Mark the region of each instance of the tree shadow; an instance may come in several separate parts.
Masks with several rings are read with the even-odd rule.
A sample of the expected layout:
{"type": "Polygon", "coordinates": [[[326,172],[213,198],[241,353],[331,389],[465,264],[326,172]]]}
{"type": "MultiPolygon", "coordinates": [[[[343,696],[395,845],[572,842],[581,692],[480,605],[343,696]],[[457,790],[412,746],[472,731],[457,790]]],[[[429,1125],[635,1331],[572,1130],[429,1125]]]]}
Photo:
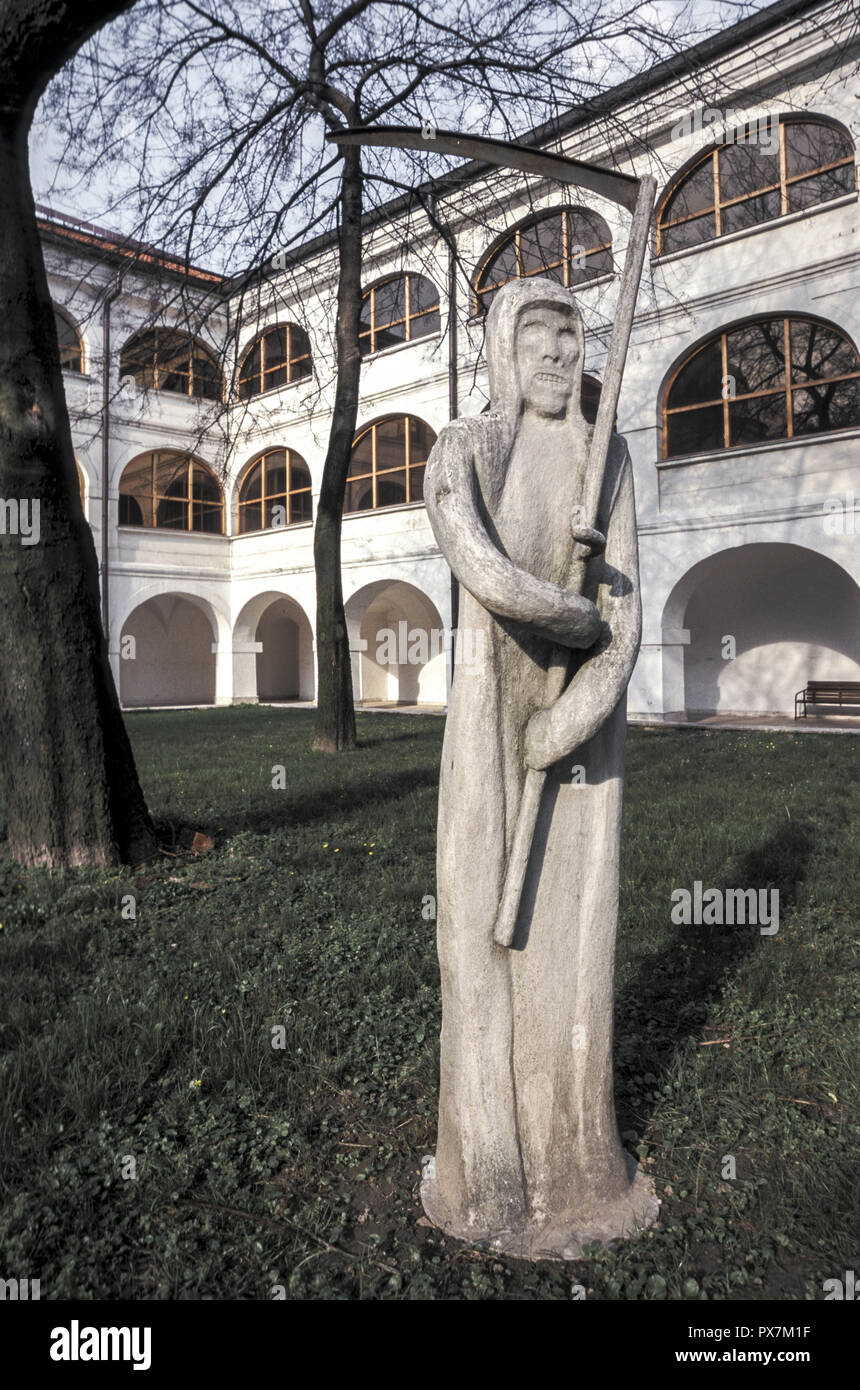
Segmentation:
{"type": "MultiPolygon", "coordinates": [[[[442,732],[438,724],[434,723],[432,727],[413,732],[409,730],[378,736],[364,736],[358,737],[356,746],[358,751],[383,748],[388,745],[405,741],[418,742],[429,744],[439,741],[442,732]]],[[[444,716],[411,715],[405,716],[422,722],[428,718],[435,721],[438,717],[444,720],[444,716]]]]}
{"type": "MultiPolygon", "coordinates": [[[[315,824],[330,825],[333,819],[372,808],[378,813],[381,798],[390,803],[411,795],[421,788],[435,788],[438,784],[438,769],[433,768],[422,771],[406,771],[389,775],[382,780],[357,779],[355,785],[334,789],[329,785],[310,790],[302,786],[292,790],[272,790],[271,800],[244,810],[237,809],[209,818],[218,823],[218,838],[221,843],[237,834],[250,831],[267,835],[296,825],[306,828],[315,824]]],[[[175,820],[160,816],[156,825],[160,843],[169,848],[189,848],[195,832],[209,830],[209,822],[175,820]]]]}

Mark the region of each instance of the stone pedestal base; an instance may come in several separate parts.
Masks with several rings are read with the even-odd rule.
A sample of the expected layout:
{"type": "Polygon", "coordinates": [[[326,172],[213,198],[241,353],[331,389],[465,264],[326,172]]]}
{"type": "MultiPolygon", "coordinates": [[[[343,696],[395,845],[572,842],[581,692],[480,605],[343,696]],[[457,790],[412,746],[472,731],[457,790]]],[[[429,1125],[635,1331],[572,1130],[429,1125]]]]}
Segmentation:
{"type": "Polygon", "coordinates": [[[431,1222],[448,1235],[508,1256],[530,1260],[581,1260],[583,1245],[613,1246],[622,1239],[633,1237],[657,1221],[660,1206],[652,1179],[629,1156],[630,1186],[621,1196],[610,1202],[602,1202],[589,1211],[583,1211],[575,1217],[556,1222],[551,1218],[516,1231],[466,1227],[453,1218],[438,1194],[435,1179],[435,1157],[424,1159],[420,1193],[424,1211],[431,1222]]]}

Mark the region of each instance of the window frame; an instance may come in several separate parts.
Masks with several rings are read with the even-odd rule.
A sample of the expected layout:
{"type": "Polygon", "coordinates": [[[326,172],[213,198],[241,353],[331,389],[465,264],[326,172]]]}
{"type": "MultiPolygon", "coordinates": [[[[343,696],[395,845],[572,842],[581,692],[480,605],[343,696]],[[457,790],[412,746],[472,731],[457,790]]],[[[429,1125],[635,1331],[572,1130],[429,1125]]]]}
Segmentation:
{"type": "Polygon", "coordinates": [[[402,271],[386,276],[372,284],[362,295],[361,305],[362,311],[366,302],[370,300],[370,327],[364,332],[359,332],[359,350],[363,360],[383,352],[396,350],[424,338],[431,338],[441,332],[441,297],[434,281],[428,276],[416,271],[402,271]],[[379,324],[376,319],[376,292],[399,279],[405,282],[404,298],[405,312],[403,316],[379,324]],[[424,280],[436,292],[436,302],[425,309],[411,311],[412,280],[424,280]],[[405,323],[406,335],[403,341],[380,348],[375,345],[378,333],[405,323]],[[427,333],[413,334],[412,328],[415,321],[426,317],[433,313],[439,314],[439,328],[427,333]],[[369,341],[370,347],[365,351],[363,345],[365,340],[369,341]]]}
{"type": "Polygon", "coordinates": [[[136,376],[136,372],[123,369],[123,359],[126,353],[141,343],[151,340],[154,351],[146,365],[153,373],[153,384],[137,388],[143,390],[156,390],[174,396],[197,400],[225,401],[224,377],[214,351],[199,338],[185,330],[162,326],[133,333],[120,351],[120,376],[136,376]],[[159,361],[158,340],[160,334],[184,339],[183,346],[188,348],[187,362],[188,390],[180,390],[161,385],[161,373],[172,374],[177,373],[175,359],[178,354],[174,354],[173,365],[168,369],[159,361]],[[217,374],[218,387],[216,396],[198,395],[194,390],[195,380],[195,370],[194,365],[195,353],[206,359],[217,374]]]}
{"type": "Polygon", "coordinates": [[[860,353],[850,335],[834,323],[797,313],[776,313],[756,316],[733,323],[710,335],[684,356],[672,371],[662,394],[661,419],[661,463],[670,463],[700,455],[720,454],[770,446],[776,447],[792,440],[812,441],[856,426],[840,426],[835,429],[794,434],[793,397],[794,392],[860,378],[860,353]],[[683,406],[671,407],[668,403],[677,378],[696,357],[719,342],[721,365],[721,382],[728,376],[728,337],[735,332],[766,323],[776,323],[781,321],[785,380],[781,385],[742,393],[731,397],[721,395],[683,406]],[[817,325],[837,335],[853,349],[858,365],[855,371],[801,381],[793,381],[789,326],[793,323],[817,325]],[[787,434],[751,443],[732,444],[730,426],[732,402],[766,397],[784,397],[786,409],[787,434]],[[716,406],[722,406],[722,444],[675,454],[668,453],[669,416],[690,413],[697,410],[712,409],[716,406]]]}
{"type": "Polygon", "coordinates": [[[64,351],[69,352],[71,348],[65,348],[58,338],[58,346],[61,370],[70,372],[77,375],[85,375],[85,357],[82,337],[73,319],[67,311],[52,303],[52,308],[56,321],[57,317],[64,322],[73,332],[76,342],[76,355],[80,364],[76,367],[72,366],[63,360],[64,351]]]}
{"type": "Polygon", "coordinates": [[[313,524],[313,486],[309,467],[305,459],[297,451],[286,446],[274,446],[259,453],[250,460],[243,472],[238,488],[236,517],[237,535],[259,535],[268,531],[285,529],[295,526],[313,524]],[[285,527],[274,526],[271,522],[260,527],[242,529],[242,518],[245,511],[253,506],[260,506],[262,517],[266,517],[268,503],[275,505],[280,499],[284,500],[287,519],[285,527]],[[266,486],[269,455],[285,454],[286,478],[287,485],[286,492],[268,493],[266,486]],[[257,463],[262,465],[261,493],[258,499],[242,500],[242,493],[257,463]],[[306,494],[311,498],[311,517],[292,519],[292,497],[306,494]],[[291,488],[293,459],[307,470],[310,481],[307,487],[291,488]]]}
{"type": "Polygon", "coordinates": [[[412,474],[417,468],[426,468],[427,458],[417,463],[411,462],[411,421],[418,421],[434,435],[433,444],[438,436],[429,424],[419,416],[405,412],[394,412],[369,422],[354,436],[350,452],[350,467],[353,452],[362,440],[371,432],[371,470],[366,473],[347,475],[347,484],[371,479],[373,501],[371,507],[348,510],[344,507],[343,516],[360,516],[372,511],[386,510],[390,507],[414,506],[423,504],[423,479],[421,498],[412,497],[412,474]],[[396,467],[384,469],[380,472],[377,468],[377,428],[393,420],[405,420],[404,461],[396,467]],[[407,497],[401,502],[378,505],[378,479],[401,471],[405,472],[407,497]]]}
{"type": "MultiPolygon", "coordinates": [[[[127,463],[120,478],[118,498],[125,496],[138,500],[138,492],[123,492],[122,481],[127,470],[142,457],[149,459],[150,468],[149,489],[149,503],[153,520],[151,524],[118,521],[118,527],[128,527],[135,529],[201,535],[225,535],[225,500],[223,487],[214,470],[197,457],[179,450],[167,448],[147,451],[142,455],[138,455],[127,463]],[[196,466],[205,471],[217,484],[220,496],[218,508],[220,516],[220,529],[214,532],[193,526],[193,510],[195,503],[193,492],[193,470],[196,466]],[[186,494],[184,498],[172,497],[158,491],[157,484],[158,465],[162,458],[186,459],[186,494]],[[163,501],[182,502],[186,505],[186,525],[181,527],[158,525],[158,504],[163,501]]],[[[215,511],[215,503],[206,503],[207,510],[215,511]]]]}
{"type": "Polygon", "coordinates": [[[496,292],[507,284],[546,273],[550,270],[563,267],[563,288],[583,288],[601,278],[615,273],[614,250],[612,232],[601,213],[593,209],[578,205],[571,207],[564,205],[531,215],[499,236],[484,255],[475,274],[472,289],[473,317],[481,317],[489,310],[482,298],[489,292],[496,292]],[[609,241],[586,248],[586,256],[602,251],[608,251],[613,262],[611,270],[600,272],[586,281],[580,281],[572,287],[570,281],[572,236],[570,218],[578,213],[584,213],[598,218],[606,224],[610,235],[609,241]],[[562,215],[562,237],[563,253],[561,259],[523,274],[522,235],[541,223],[559,215],[562,215]],[[518,271],[517,275],[491,284],[481,284],[489,266],[504,248],[512,242],[514,247],[518,271]]]}
{"type": "Polygon", "coordinates": [[[267,393],[295,386],[301,382],[311,380],[314,372],[312,347],[309,334],[302,326],[291,321],[269,325],[252,340],[241,357],[236,378],[236,399],[241,402],[247,402],[267,393]],[[286,361],[279,362],[270,367],[266,367],[266,340],[281,331],[287,331],[286,361]],[[260,368],[253,376],[243,376],[243,367],[258,345],[260,349],[260,368]],[[307,343],[307,351],[294,356],[292,352],[292,335],[294,331],[302,333],[307,343]],[[265,376],[285,368],[287,373],[287,380],[270,386],[265,385],[265,376]],[[259,380],[259,389],[244,395],[240,394],[243,382],[252,380],[256,376],[259,380]],[[294,378],[292,371],[294,364],[308,360],[310,371],[294,378]]]}
{"type": "MultiPolygon", "coordinates": [[[[746,143],[735,139],[725,141],[700,154],[672,180],[660,203],[656,219],[656,257],[668,256],[701,249],[727,237],[754,230],[792,214],[789,204],[789,190],[792,186],[837,168],[851,165],[854,169],[854,193],[857,193],[856,152],[851,134],[837,122],[818,117],[780,117],[778,129],[778,155],[779,181],[763,185],[729,199],[721,199],[720,156],[722,151],[746,143]],[[824,126],[844,136],[852,144],[852,152],[841,159],[788,176],[785,131],[791,125],[824,126]],[[693,213],[666,221],[663,215],[669,203],[691,177],[706,165],[711,160],[714,203],[693,213]],[[722,214],[724,209],[736,206],[774,192],[780,193],[780,212],[750,226],[727,231],[722,231],[722,214]],[[714,221],[714,235],[697,242],[668,251],[664,250],[664,234],[666,230],[711,216],[714,221]]],[[[811,205],[802,212],[826,207],[838,197],[851,196],[851,189],[843,193],[811,205]]],[[[753,123],[749,123],[741,132],[745,135],[753,123]]]]}

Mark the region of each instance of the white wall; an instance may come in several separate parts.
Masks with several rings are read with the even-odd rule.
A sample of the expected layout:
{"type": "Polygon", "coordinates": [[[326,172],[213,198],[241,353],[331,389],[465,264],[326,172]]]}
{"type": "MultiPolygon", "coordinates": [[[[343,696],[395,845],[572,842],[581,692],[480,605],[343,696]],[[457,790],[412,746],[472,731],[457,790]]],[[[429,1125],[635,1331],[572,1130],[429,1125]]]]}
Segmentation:
{"type": "MultiPolygon", "coordinates": [[[[619,427],[630,445],[635,477],[644,613],[643,647],[629,691],[629,712],[654,718],[686,708],[790,709],[789,696],[810,676],[848,674],[859,659],[847,629],[854,620],[850,581],[860,582],[860,515],[841,532],[826,529],[826,507],[836,498],[849,510],[860,497],[860,431],[665,462],[660,453],[661,394],[677,363],[708,335],[748,316],[766,313],[808,315],[830,320],[860,344],[860,205],[853,194],[833,204],[667,257],[648,257],[619,408],[619,427]],[[743,640],[732,664],[714,657],[714,643],[735,627],[743,640]],[[812,556],[795,569],[767,547],[799,547],[812,556]]],[[[295,684],[291,651],[297,643],[300,697],[313,698],[313,525],[235,536],[236,486],[249,460],[265,448],[290,447],[307,461],[317,502],[331,417],[333,262],[327,253],[289,279],[274,279],[241,307],[240,350],[267,324],[295,320],[308,327],[315,356],[315,378],[232,407],[229,420],[207,426],[207,407],[163,392],[114,399],[109,488],[112,657],[118,663],[118,638],[130,614],[152,596],[187,593],[212,614],[216,701],[257,698],[259,664],[264,683],[295,684]],[[181,535],[117,528],[118,483],[127,461],[146,449],[191,448],[224,477],[227,536],[181,535]]],[[[450,623],[450,577],[420,504],[343,518],[342,569],[356,687],[399,699],[416,673],[380,673],[360,648],[366,626],[400,613],[411,624],[450,623]]],[[[846,15],[833,6],[830,30],[792,18],[758,41],[756,56],[745,50],[720,58],[714,72],[746,115],[807,111],[837,118],[860,140],[855,58],[840,48],[846,15]],[[818,78],[829,71],[826,97],[818,78]]],[[[442,332],[432,338],[379,354],[363,365],[358,427],[392,411],[417,415],[438,432],[449,416],[447,251],[426,223],[414,217],[408,244],[399,225],[381,225],[367,238],[366,284],[389,270],[410,269],[431,275],[440,290],[442,332]]],[[[50,245],[47,259],[55,301],[70,308],[85,338],[85,374],[66,380],[76,451],[87,475],[89,517],[98,544],[102,492],[100,471],[101,331],[95,291],[113,274],[84,251],[50,245]]],[[[668,79],[663,90],[625,103],[612,130],[595,123],[564,138],[568,153],[637,172],[654,171],[663,187],[697,152],[672,132],[691,97],[682,80],[668,79]],[[624,127],[645,131],[654,151],[635,156],[616,132],[624,127]]],[[[558,205],[558,190],[534,181],[526,198],[520,174],[498,173],[451,204],[464,268],[474,268],[494,236],[534,207],[558,205]]],[[[460,412],[476,414],[488,397],[481,324],[472,320],[470,287],[461,273],[458,285],[460,412]]],[[[602,374],[618,289],[618,275],[576,293],[586,328],[586,369],[602,374]]],[[[151,313],[151,290],[138,272],[116,303],[110,385],[116,391],[118,346],[151,313]]],[[[178,686],[162,641],[149,676],[135,688],[161,696],[178,686]]],[[[438,703],[445,699],[443,662],[418,672],[418,701],[438,703]]],[[[612,225],[617,268],[623,260],[627,219],[595,198],[584,197],[612,225]]],[[[209,341],[227,330],[215,320],[209,341]]]]}
{"type": "Polygon", "coordinates": [[[166,595],[151,599],[130,613],[122,629],[120,668],[120,697],[125,706],[211,704],[215,702],[216,663],[213,648],[214,631],[210,617],[191,600],[177,595],[166,595]]]}
{"type": "Polygon", "coordinates": [[[722,553],[703,565],[696,587],[687,604],[683,625],[690,633],[685,652],[685,704],[688,712],[794,712],[794,695],[811,679],[845,679],[860,681],[860,590],[847,574],[827,559],[798,547],[765,544],[722,553]]]}

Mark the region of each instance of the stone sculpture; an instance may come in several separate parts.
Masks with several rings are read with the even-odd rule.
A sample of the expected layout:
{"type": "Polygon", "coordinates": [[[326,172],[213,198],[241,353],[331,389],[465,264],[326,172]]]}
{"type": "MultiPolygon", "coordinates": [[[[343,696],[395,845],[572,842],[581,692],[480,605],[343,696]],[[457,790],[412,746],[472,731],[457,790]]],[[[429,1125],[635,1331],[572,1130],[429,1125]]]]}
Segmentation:
{"type": "Polygon", "coordinates": [[[454,421],[442,431],[428,461],[424,498],[436,538],[461,586],[460,639],[468,630],[470,660],[456,667],[442,756],[438,829],[438,941],[443,997],[439,1129],[436,1155],[426,1163],[421,1192],[426,1215],[447,1233],[527,1258],[578,1258],[584,1243],[608,1243],[653,1222],[659,1208],[651,1182],[622,1147],[614,1111],[612,1063],[613,986],[625,741],[625,693],[640,644],[641,616],[632,472],[626,444],[613,434],[607,458],[593,458],[580,400],[585,335],[572,293],[544,277],[513,281],[497,293],[486,321],[491,413],[454,421]],[[537,786],[536,816],[510,950],[494,938],[523,792],[537,786]],[[578,555],[588,557],[582,594],[570,583],[578,555]],[[595,519],[582,510],[589,492],[598,499],[595,519]]]}

